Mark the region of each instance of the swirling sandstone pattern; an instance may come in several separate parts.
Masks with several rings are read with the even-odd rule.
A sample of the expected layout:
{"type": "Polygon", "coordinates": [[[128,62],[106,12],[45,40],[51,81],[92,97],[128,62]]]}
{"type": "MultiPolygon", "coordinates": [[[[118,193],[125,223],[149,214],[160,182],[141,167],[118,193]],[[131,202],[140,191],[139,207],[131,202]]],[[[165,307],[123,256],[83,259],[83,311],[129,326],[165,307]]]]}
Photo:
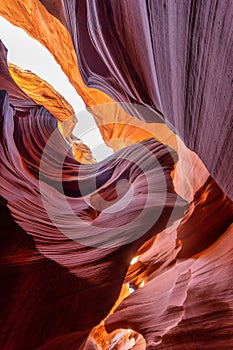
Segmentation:
{"type": "MultiPolygon", "coordinates": [[[[187,146],[198,154],[220,186],[231,199],[233,198],[233,189],[230,175],[233,171],[232,165],[229,161],[232,157],[233,129],[232,116],[233,103],[232,96],[232,63],[233,49],[232,40],[233,32],[232,23],[233,9],[231,1],[199,1],[195,2],[175,1],[139,1],[136,7],[134,1],[124,1],[118,2],[114,0],[105,1],[78,1],[71,0],[64,3],[60,2],[49,10],[59,18],[58,12],[54,8],[59,8],[65,18],[66,27],[70,32],[77,55],[81,74],[87,86],[98,88],[111,96],[118,101],[135,102],[151,107],[161,112],[166,120],[173,125],[187,146]],[[110,34],[107,28],[111,28],[110,34]]],[[[43,1],[44,5],[48,7],[48,1],[43,1]]]]}
{"type": "Polygon", "coordinates": [[[65,120],[71,111],[69,107],[46,82],[41,94],[38,89],[33,95],[32,85],[38,86],[38,78],[29,73],[30,85],[20,69],[10,66],[16,81],[24,91],[19,88],[8,71],[6,49],[0,44],[0,131],[1,179],[0,183],[1,237],[1,288],[0,348],[4,350],[123,349],[190,349],[233,349],[232,228],[233,211],[232,172],[232,19],[233,9],[230,1],[136,1],[97,0],[85,1],[10,0],[0,4],[0,13],[13,23],[19,25],[49,49],[93,114],[105,141],[117,153],[98,164],[80,164],[93,162],[88,149],[75,149],[75,138],[71,134],[73,122],[68,120],[60,134],[57,120],[65,120]],[[49,88],[51,100],[43,97],[44,89],[49,88]],[[126,283],[136,291],[129,295],[126,283]],[[137,256],[134,264],[129,265],[133,256],[137,256]],[[123,292],[117,302],[123,284],[123,292]]]}

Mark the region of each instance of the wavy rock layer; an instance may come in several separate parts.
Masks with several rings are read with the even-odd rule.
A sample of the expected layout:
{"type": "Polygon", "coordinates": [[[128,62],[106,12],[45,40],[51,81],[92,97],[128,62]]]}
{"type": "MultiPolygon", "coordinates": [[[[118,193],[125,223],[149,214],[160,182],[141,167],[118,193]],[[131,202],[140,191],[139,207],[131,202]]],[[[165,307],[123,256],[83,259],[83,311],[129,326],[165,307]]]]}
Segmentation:
{"type": "MultiPolygon", "coordinates": [[[[219,349],[225,347],[230,350],[233,346],[232,329],[233,316],[232,311],[232,298],[231,294],[232,276],[231,270],[232,262],[232,225],[226,233],[210,248],[205,251],[198,257],[184,261],[176,260],[173,265],[165,269],[160,267],[147,275],[148,283],[122,302],[113,315],[108,318],[106,326],[109,332],[116,328],[129,327],[143,334],[146,340],[148,348],[165,349],[199,349],[219,349]]],[[[166,254],[167,244],[163,244],[167,237],[165,235],[157,238],[157,249],[160,254],[160,260],[157,256],[157,263],[161,262],[161,256],[166,254]]],[[[175,239],[176,235],[169,233],[169,240],[175,239]]]]}
{"type": "Polygon", "coordinates": [[[42,79],[35,74],[27,70],[22,69],[13,64],[8,63],[9,70],[14,80],[27,95],[37,104],[43,105],[44,107],[60,121],[63,121],[70,117],[74,115],[74,111],[71,105],[66,101],[64,97],[59,94],[52,86],[42,79]]]}
{"type": "MultiPolygon", "coordinates": [[[[231,41],[233,34],[232,20],[233,12],[231,1],[180,2],[156,1],[140,2],[136,7],[133,1],[126,1],[119,3],[113,0],[107,2],[91,1],[84,1],[76,2],[74,0],[63,3],[59,2],[52,8],[48,9],[57,16],[62,13],[65,21],[61,18],[70,32],[78,59],[80,71],[85,82],[88,86],[98,88],[111,96],[118,101],[135,102],[151,107],[161,112],[166,120],[175,128],[188,147],[196,152],[203,161],[210,173],[229,197],[233,199],[233,189],[230,175],[233,171],[232,151],[233,135],[232,110],[232,59],[233,55],[231,41]],[[110,34],[108,28],[112,28],[110,34]],[[137,34],[140,27],[140,35],[137,34]]],[[[150,121],[145,116],[141,115],[142,120],[150,121]]],[[[48,1],[43,1],[44,6],[48,6],[48,1]]]]}
{"type": "MultiPolygon", "coordinates": [[[[62,343],[66,347],[77,348],[95,325],[105,317],[113,305],[120,291],[130,260],[144,241],[164,229],[169,219],[173,221],[182,216],[187,204],[174,191],[170,175],[176,157],[176,153],[153,139],[131,146],[98,165],[82,165],[73,158],[71,150],[57,129],[57,121],[44,107],[33,105],[20,93],[17,102],[17,108],[9,104],[8,94],[1,90],[1,194],[6,200],[10,212],[2,207],[2,211],[4,219],[2,228],[4,243],[2,274],[5,276],[10,270],[9,283],[15,282],[12,289],[11,284],[5,286],[8,298],[4,300],[4,326],[1,336],[2,347],[18,349],[34,349],[43,344],[43,349],[60,348],[62,343]],[[132,188],[131,199],[121,195],[125,193],[125,180],[132,188]],[[113,213],[104,210],[115,203],[115,209],[113,213]],[[35,293],[28,295],[29,286],[36,289],[35,293]],[[160,188],[165,185],[167,189],[165,197],[160,188]],[[154,217],[147,229],[143,224],[154,217]],[[14,253],[10,253],[10,244],[14,245],[14,253]],[[153,184],[148,188],[149,178],[153,179],[153,184]],[[20,274],[20,278],[14,278],[18,270],[20,274]],[[9,227],[13,238],[8,238],[9,227]],[[145,203],[149,195],[149,201],[144,211],[145,203]],[[64,319],[65,313],[69,319],[68,323],[64,319]],[[49,275],[54,279],[48,283],[49,275]],[[38,324],[40,328],[33,335],[38,324]],[[48,322],[55,326],[50,329],[48,322]],[[51,260],[47,270],[43,271],[51,260]],[[71,298],[66,298],[70,292],[71,298]],[[50,289],[50,282],[54,287],[50,289]]],[[[20,90],[10,78],[9,72],[5,71],[3,80],[8,82],[9,95],[15,97],[20,90]]]]}
{"type": "Polygon", "coordinates": [[[52,86],[32,72],[20,68],[15,65],[8,63],[9,70],[13,79],[17,84],[36,104],[42,105],[61,122],[59,125],[59,129],[65,138],[72,148],[72,151],[76,160],[82,163],[89,164],[95,163],[95,159],[92,155],[90,148],[86,145],[78,138],[73,135],[72,132],[78,120],[75,115],[74,111],[71,105],[67,102],[65,98],[58,93],[52,86]]]}
{"type": "MultiPolygon", "coordinates": [[[[191,349],[233,349],[232,288],[232,229],[233,205],[227,195],[232,198],[232,166],[231,63],[232,9],[230,1],[180,2],[140,1],[136,7],[133,1],[64,1],[10,0],[0,4],[0,13],[48,47],[92,112],[106,141],[117,153],[98,164],[82,164],[73,158],[72,149],[59,132],[57,121],[51,113],[30,98],[30,87],[23,79],[17,80],[27,93],[17,86],[9,73],[6,60],[6,49],[0,44],[0,131],[1,179],[0,183],[1,237],[1,276],[5,286],[1,289],[0,348],[6,350],[121,349],[191,349]],[[135,292],[129,296],[123,293],[117,301],[121,288],[126,282],[135,292]],[[121,102],[120,106],[97,88],[121,102]],[[187,150],[187,146],[195,151],[205,163],[206,168],[195,153],[187,150]],[[165,125],[164,121],[178,133],[179,138],[165,125]],[[128,102],[140,105],[135,110],[128,102]],[[135,264],[129,262],[136,256],[135,264]]],[[[77,145],[69,124],[62,132],[73,148],[77,145]]]]}
{"type": "MultiPolygon", "coordinates": [[[[159,125],[157,123],[149,126],[145,123],[135,118],[128,114],[106,94],[96,89],[88,88],[84,83],[79,71],[77,63],[77,59],[73,44],[69,34],[62,24],[48,12],[44,9],[39,0],[13,1],[12,0],[0,4],[0,13],[13,24],[22,28],[30,35],[39,41],[52,53],[54,57],[68,77],[70,81],[91,111],[94,117],[102,135],[107,144],[115,150],[118,150],[124,147],[152,136],[174,148],[176,147],[176,141],[174,135],[165,124],[159,125]],[[135,128],[139,130],[135,133],[135,128]]],[[[53,10],[58,15],[64,16],[64,11],[61,7],[57,8],[59,2],[47,2],[46,4],[51,12],[53,10]]],[[[16,79],[17,83],[30,95],[31,89],[20,79],[16,79]]],[[[156,120],[163,123],[161,117],[156,116],[156,120]]],[[[137,108],[132,112],[137,112],[137,108]]],[[[66,23],[63,18],[62,22],[66,23]]],[[[144,112],[149,113],[146,109],[144,112]]]]}

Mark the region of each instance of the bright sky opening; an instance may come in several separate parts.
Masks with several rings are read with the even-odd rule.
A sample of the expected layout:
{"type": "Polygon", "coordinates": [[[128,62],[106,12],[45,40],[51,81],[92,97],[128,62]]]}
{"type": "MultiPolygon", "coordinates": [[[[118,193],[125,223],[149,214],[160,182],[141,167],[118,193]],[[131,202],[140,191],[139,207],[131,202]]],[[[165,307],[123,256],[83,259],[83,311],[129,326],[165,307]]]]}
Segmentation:
{"type": "Polygon", "coordinates": [[[20,67],[31,71],[46,81],[56,89],[72,106],[78,118],[78,123],[74,130],[74,134],[79,137],[91,148],[93,155],[97,161],[101,161],[113,153],[112,149],[106,146],[99,131],[94,119],[91,114],[86,111],[84,102],[70,83],[67,77],[50,52],[42,45],[37,41],[31,37],[22,29],[13,25],[4,18],[0,16],[0,38],[8,50],[8,61],[20,67]]]}

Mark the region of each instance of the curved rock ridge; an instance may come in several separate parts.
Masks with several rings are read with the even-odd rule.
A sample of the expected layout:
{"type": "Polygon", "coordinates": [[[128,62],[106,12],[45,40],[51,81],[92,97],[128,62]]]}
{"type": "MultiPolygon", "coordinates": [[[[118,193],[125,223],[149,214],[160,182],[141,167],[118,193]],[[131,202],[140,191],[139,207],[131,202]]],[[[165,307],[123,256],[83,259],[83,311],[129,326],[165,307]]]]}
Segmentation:
{"type": "Polygon", "coordinates": [[[23,69],[11,63],[8,63],[8,67],[12,77],[18,86],[37,104],[42,105],[52,114],[60,121],[63,121],[70,117],[74,115],[75,113],[72,107],[61,94],[58,93],[49,83],[42,79],[32,72],[28,70],[23,69]]]}
{"type": "Polygon", "coordinates": [[[76,160],[82,163],[89,164],[95,163],[96,161],[92,155],[90,148],[84,144],[82,140],[72,134],[75,126],[78,120],[72,107],[61,94],[60,94],[48,83],[30,71],[22,69],[13,64],[8,63],[8,67],[12,77],[19,87],[37,104],[42,105],[54,116],[60,121],[59,126],[60,131],[72,148],[72,151],[76,160]]]}
{"type": "MultiPolygon", "coordinates": [[[[119,104],[114,102],[109,96],[96,89],[88,88],[84,83],[80,74],[78,67],[76,54],[73,46],[72,39],[67,31],[61,23],[44,9],[39,0],[28,0],[24,1],[20,0],[15,1],[11,1],[0,4],[0,14],[13,24],[22,28],[30,35],[39,41],[51,52],[69,79],[92,113],[106,143],[115,150],[118,150],[133,143],[152,136],[161,141],[176,149],[176,142],[175,137],[165,124],[158,125],[158,121],[163,124],[163,119],[156,117],[157,121],[149,126],[144,122],[139,120],[126,113],[124,109],[119,104]],[[140,132],[135,131],[139,126],[140,132]]],[[[46,4],[52,13],[52,8],[56,13],[56,7],[58,3],[47,2],[46,4]]],[[[24,83],[18,80],[19,85],[26,91],[26,87],[24,83]]],[[[60,7],[56,14],[64,12],[60,7]]],[[[148,113],[148,109],[144,109],[144,113],[148,113]]],[[[136,107],[133,112],[138,112],[136,107]]],[[[30,95],[30,86],[28,92],[30,95]]]]}
{"type": "Polygon", "coordinates": [[[206,182],[196,193],[183,219],[171,227],[145,243],[137,252],[137,261],[128,269],[126,280],[136,290],[132,295],[128,296],[106,320],[106,328],[109,332],[122,327],[131,329],[140,333],[145,337],[148,348],[169,349],[191,348],[218,349],[222,347],[226,336],[228,340],[227,349],[231,349],[233,344],[232,323],[232,279],[230,266],[233,262],[232,242],[233,238],[232,233],[233,204],[218,187],[214,180],[209,178],[206,182]],[[222,319],[222,323],[218,323],[218,315],[222,319]],[[223,321],[226,315],[227,320],[223,321]]]}
{"type": "MultiPolygon", "coordinates": [[[[22,28],[30,35],[33,37],[46,47],[50,51],[69,79],[71,83],[85,102],[87,106],[97,104],[113,102],[111,98],[97,89],[89,89],[84,83],[79,72],[75,50],[69,33],[65,27],[60,22],[60,21],[50,14],[38,0],[27,0],[23,1],[19,0],[16,1],[10,0],[7,2],[1,2],[0,7],[0,14],[13,24],[22,28]]],[[[58,3],[53,2],[53,7],[55,10],[58,3]]]]}
{"type": "MultiPolygon", "coordinates": [[[[102,211],[110,206],[115,205],[114,210],[115,218],[117,223],[117,216],[121,214],[122,226],[121,237],[117,245],[130,241],[130,226],[124,224],[130,216],[135,219],[140,212],[146,217],[150,214],[158,212],[158,220],[162,214],[163,204],[168,206],[168,211],[172,212],[173,206],[177,203],[175,210],[186,206],[186,202],[177,196],[173,189],[170,173],[173,168],[176,157],[176,153],[152,138],[124,149],[101,163],[88,166],[82,165],[74,160],[70,149],[58,131],[56,120],[42,107],[33,108],[27,117],[18,115],[9,105],[7,94],[2,91],[3,127],[3,137],[4,147],[2,151],[2,158],[3,168],[2,175],[3,183],[7,188],[1,189],[7,194],[9,190],[14,201],[13,187],[21,186],[18,177],[18,172],[12,173],[9,167],[11,163],[15,169],[19,166],[19,172],[23,172],[29,189],[32,181],[31,176],[35,177],[35,181],[39,179],[38,190],[42,191],[40,198],[45,195],[43,187],[52,186],[51,192],[58,191],[58,197],[66,195],[80,201],[83,214],[91,206],[95,207],[102,211]],[[132,183],[132,192],[129,199],[124,197],[124,191],[128,191],[132,183]],[[137,204],[133,210],[133,200],[138,194],[142,194],[137,204]],[[12,147],[11,155],[15,162],[10,160],[6,150],[12,147]],[[125,213],[119,205],[125,206],[125,213]],[[162,210],[152,209],[161,206],[162,210]],[[155,177],[152,182],[150,179],[151,175],[155,177]],[[137,154],[142,156],[137,159],[137,154]],[[6,141],[4,135],[8,135],[6,141]],[[9,182],[9,188],[5,185],[9,182]],[[127,206],[130,212],[126,211],[127,206]],[[19,160],[15,161],[18,156],[19,160]],[[117,187],[120,180],[119,188],[117,187]],[[148,193],[149,189],[152,193],[148,193]]],[[[96,230],[100,227],[100,236],[102,227],[106,227],[107,220],[111,217],[111,211],[105,211],[102,216],[98,213],[96,230]]],[[[15,194],[15,199],[24,200],[20,192],[15,194]]],[[[115,237],[118,233],[112,232],[112,244],[115,237]]],[[[139,224],[144,220],[140,217],[139,224]]],[[[137,237],[132,233],[133,240],[137,237]]],[[[118,227],[113,223],[112,227],[118,227]]],[[[79,225],[83,224],[80,219],[79,225]]]]}
{"type": "MultiPolygon", "coordinates": [[[[152,136],[158,140],[177,150],[177,141],[180,145],[180,139],[164,124],[163,119],[149,108],[137,105],[132,110],[131,105],[124,105],[127,111],[131,113],[130,115],[117,103],[116,103],[103,93],[94,89],[88,88],[83,82],[78,69],[75,52],[70,39],[69,35],[64,27],[42,7],[38,0],[24,1],[18,0],[11,5],[11,0],[9,2],[0,4],[0,10],[1,14],[15,25],[20,25],[32,36],[48,48],[69,78],[71,82],[83,99],[94,117],[97,124],[107,145],[116,151],[124,147],[152,136]],[[142,116],[155,123],[146,123],[131,115],[142,116]],[[43,26],[41,20],[38,23],[38,18],[43,19],[43,26]],[[36,22],[38,28],[35,32],[35,26],[36,22]],[[43,35],[46,30],[46,36],[43,35]]],[[[56,7],[59,3],[43,2],[49,9],[51,13],[56,12],[56,7]]],[[[186,179],[180,176],[180,189],[185,186],[190,176],[186,176],[186,179]],[[184,185],[181,179],[185,180],[184,185]]],[[[189,153],[182,144],[182,159],[185,159],[184,153],[189,153]]],[[[66,13],[62,9],[62,2],[57,13],[66,13]]],[[[64,6],[68,9],[69,4],[64,2],[64,6]]],[[[187,169],[190,165],[188,161],[185,167],[187,169]]],[[[89,163],[89,157],[87,154],[87,163],[89,163]]],[[[78,149],[78,158],[80,153],[78,149]]],[[[183,165],[182,172],[184,172],[183,165]]]]}
{"type": "MultiPolygon", "coordinates": [[[[193,197],[194,182],[198,181],[202,184],[198,178],[205,180],[209,176],[200,161],[196,156],[195,167],[193,161],[194,159],[193,154],[188,155],[188,151],[179,138],[165,124],[161,124],[162,118],[155,113],[148,113],[150,109],[137,105],[133,109],[133,114],[140,115],[147,115],[150,120],[156,119],[156,123],[146,123],[125,113],[123,109],[118,103],[114,103],[108,96],[98,91],[98,95],[93,93],[97,91],[86,87],[81,78],[76,62],[74,49],[65,28],[51,16],[37,0],[29,1],[24,1],[18,0],[12,4],[11,1],[0,5],[0,13],[14,24],[19,25],[48,48],[69,78],[71,82],[89,107],[89,110],[93,115],[107,145],[116,151],[131,144],[152,136],[158,140],[177,150],[181,157],[175,173],[179,173],[179,177],[175,176],[175,184],[178,191],[189,200],[193,197]],[[38,18],[43,18],[43,24],[38,22],[38,18]],[[38,30],[34,31],[36,22],[38,30]],[[200,178],[200,168],[202,168],[202,175],[200,178]],[[190,164],[190,157],[193,159],[190,164]],[[15,19],[20,17],[20,21],[15,19]],[[46,30],[46,36],[43,35],[46,30]],[[206,173],[205,178],[202,176],[206,173]]],[[[52,3],[43,1],[53,15],[56,11],[56,6],[60,7],[57,13],[66,13],[62,8],[63,3],[52,3]]],[[[76,146],[72,149],[81,161],[80,152],[80,148],[77,153],[76,146]]],[[[68,3],[64,3],[67,9],[68,3]]],[[[126,106],[127,110],[131,109],[126,106]]]]}
{"type": "Polygon", "coordinates": [[[38,103],[44,106],[54,113],[57,119],[61,121],[59,130],[72,147],[73,154],[78,161],[89,164],[95,162],[90,149],[79,139],[71,134],[77,122],[77,118],[74,115],[73,109],[64,98],[47,83],[31,72],[23,70],[11,64],[7,65],[7,50],[4,45],[0,42],[1,58],[0,63],[1,67],[0,88],[8,90],[10,101],[19,112],[23,115],[27,114],[30,109],[38,103]],[[8,67],[12,73],[9,73],[8,67]]]}
{"type": "MultiPolygon", "coordinates": [[[[73,0],[56,2],[42,1],[43,7],[39,0],[25,1],[18,0],[14,2],[11,0],[0,5],[0,13],[14,24],[19,25],[48,48],[88,106],[112,102],[107,95],[95,89],[88,89],[81,79],[89,86],[100,89],[110,95],[117,101],[136,102],[161,112],[169,125],[175,128],[187,146],[198,154],[213,177],[228,196],[233,199],[231,175],[233,171],[232,150],[233,139],[232,104],[232,83],[231,79],[232,65],[232,48],[231,41],[233,29],[231,20],[233,11],[230,0],[199,3],[195,4],[182,2],[164,1],[163,5],[158,1],[141,2],[135,7],[132,1],[124,1],[120,5],[114,0],[103,2],[94,1],[88,2],[84,0],[77,2],[73,0]],[[138,36],[138,27],[140,27],[141,36],[138,36]],[[111,28],[111,35],[109,35],[107,28],[111,28]],[[77,65],[76,54],[78,59],[80,72],[77,65]],[[38,28],[35,32],[35,22],[38,28]],[[49,12],[45,10],[44,6],[48,8],[49,12]]],[[[146,121],[153,121],[147,117],[146,121]]],[[[140,118],[146,118],[141,114],[140,118]]]]}
{"type": "MultiPolygon", "coordinates": [[[[13,80],[8,70],[6,48],[0,44],[0,202],[1,222],[0,275],[4,282],[0,292],[1,311],[0,324],[0,348],[4,350],[84,350],[88,349],[121,350],[165,349],[214,350],[233,348],[232,231],[233,214],[232,191],[232,83],[231,79],[232,59],[232,8],[230,0],[197,2],[167,1],[139,1],[137,7],[133,1],[9,0],[0,4],[0,13],[13,23],[23,28],[50,50],[94,116],[105,141],[117,153],[95,165],[89,149],[71,134],[76,121],[65,114],[62,124],[55,119],[62,119],[58,106],[64,104],[50,86],[51,96],[56,95],[56,101],[43,99],[44,106],[37,104],[41,98],[39,90],[35,102],[30,92],[32,88],[18,69],[14,70],[17,81],[24,91],[13,80]]],[[[32,86],[39,80],[33,75],[32,86]]]]}
{"type": "MultiPolygon", "coordinates": [[[[232,232],[233,226],[231,225],[224,235],[212,246],[195,258],[184,260],[175,260],[165,268],[160,266],[147,276],[146,285],[135,292],[124,300],[106,322],[106,327],[108,331],[124,326],[140,332],[146,339],[148,349],[179,349],[184,348],[195,349],[199,348],[208,349],[219,349],[223,347],[231,349],[233,344],[232,329],[232,275],[231,271],[232,261],[232,232]]],[[[160,234],[157,238],[157,250],[161,256],[166,253],[168,234],[160,234]]],[[[174,251],[173,258],[179,250],[176,245],[176,232],[169,233],[169,240],[173,240],[174,251]]]]}
{"type": "Polygon", "coordinates": [[[0,194],[7,202],[8,210],[4,201],[0,207],[3,214],[2,233],[3,244],[1,272],[5,277],[9,273],[3,296],[4,306],[1,339],[1,348],[30,349],[40,348],[44,349],[79,348],[91,329],[107,315],[117,298],[131,259],[142,243],[166,227],[169,220],[174,221],[183,216],[187,203],[175,193],[170,174],[177,159],[176,152],[151,138],[124,149],[100,164],[88,165],[80,164],[75,160],[69,147],[57,129],[57,121],[44,107],[35,105],[21,91],[10,77],[9,72],[4,71],[2,77],[1,88],[6,80],[9,93],[1,90],[1,120],[0,124],[1,140],[0,150],[1,156],[1,175],[0,194]],[[131,186],[130,200],[123,195],[131,186]],[[37,290],[31,294],[27,292],[31,285],[37,290]],[[161,192],[161,186],[165,186],[166,192],[161,192]],[[106,209],[116,206],[112,212],[106,209]],[[48,322],[52,323],[55,327],[48,327],[48,322]],[[144,226],[149,220],[150,226],[144,226]]]}
{"type": "MultiPolygon", "coordinates": [[[[87,85],[101,90],[113,97],[116,101],[135,102],[148,106],[161,112],[166,120],[175,128],[187,146],[198,154],[215,180],[229,197],[233,199],[233,190],[231,176],[233,170],[232,147],[233,142],[232,99],[232,46],[233,28],[232,23],[233,9],[231,1],[180,2],[170,1],[141,1],[136,7],[133,1],[124,1],[120,3],[114,0],[105,2],[93,1],[79,1],[69,0],[49,7],[49,11],[58,18],[62,12],[61,20],[70,32],[78,59],[80,72],[87,85]],[[140,35],[137,34],[140,27],[140,35]]],[[[48,7],[48,1],[42,1],[48,7]]]]}

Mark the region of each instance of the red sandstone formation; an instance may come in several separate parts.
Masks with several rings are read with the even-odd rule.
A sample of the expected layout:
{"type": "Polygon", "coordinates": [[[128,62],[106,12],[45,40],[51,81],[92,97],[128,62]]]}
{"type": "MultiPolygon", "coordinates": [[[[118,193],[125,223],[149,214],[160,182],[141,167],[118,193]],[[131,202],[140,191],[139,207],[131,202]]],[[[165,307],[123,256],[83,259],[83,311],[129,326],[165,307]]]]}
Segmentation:
{"type": "Polygon", "coordinates": [[[0,4],[0,14],[21,27],[49,49],[93,115],[107,145],[113,148],[115,154],[99,163],[95,163],[87,146],[77,141],[72,133],[75,120],[69,117],[74,112],[67,102],[50,86],[32,73],[11,65],[8,71],[6,47],[0,45],[0,141],[1,286],[0,348],[4,350],[28,350],[129,349],[188,350],[233,348],[233,289],[232,268],[233,262],[232,145],[232,21],[233,9],[231,1],[162,1],[98,0],[85,1],[10,0],[0,4]]]}

